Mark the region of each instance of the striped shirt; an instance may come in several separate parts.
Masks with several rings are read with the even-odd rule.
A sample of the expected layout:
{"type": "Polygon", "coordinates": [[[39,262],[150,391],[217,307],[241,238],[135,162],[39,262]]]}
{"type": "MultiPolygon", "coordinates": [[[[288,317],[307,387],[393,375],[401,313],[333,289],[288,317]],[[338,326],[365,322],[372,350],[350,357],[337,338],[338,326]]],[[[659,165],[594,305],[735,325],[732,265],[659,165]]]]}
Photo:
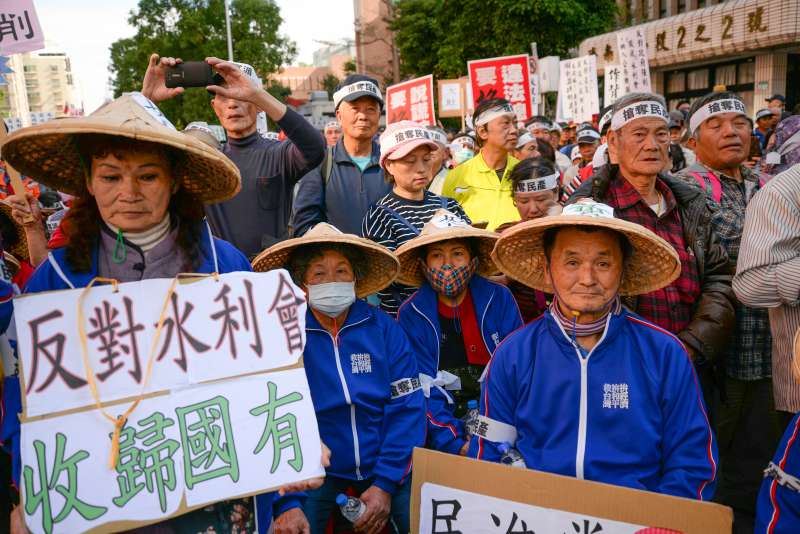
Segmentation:
{"type": "Polygon", "coordinates": [[[772,365],[773,387],[776,409],[795,413],[800,411],[800,384],[796,383],[792,375],[793,340],[800,323],[800,165],[796,165],[774,177],[752,199],[748,205],[733,288],[738,298],[746,305],[758,308],[768,308],[772,335],[772,365]]]}
{"type": "MultiPolygon", "coordinates": [[[[459,204],[453,198],[441,197],[425,190],[423,199],[418,201],[403,198],[391,192],[379,200],[368,209],[362,223],[362,236],[367,238],[393,251],[407,241],[417,236],[427,222],[432,218],[436,211],[443,208],[461,217],[470,224],[471,222],[459,204]]],[[[393,284],[378,293],[382,309],[394,317],[400,306],[416,289],[399,284],[393,284]]]]}

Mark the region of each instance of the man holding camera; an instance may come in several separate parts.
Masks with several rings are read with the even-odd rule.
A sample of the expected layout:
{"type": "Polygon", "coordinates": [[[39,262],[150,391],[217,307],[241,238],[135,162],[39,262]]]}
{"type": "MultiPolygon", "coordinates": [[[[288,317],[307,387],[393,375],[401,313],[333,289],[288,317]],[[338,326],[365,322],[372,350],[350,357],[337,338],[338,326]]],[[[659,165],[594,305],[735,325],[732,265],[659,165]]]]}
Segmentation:
{"type": "MultiPolygon", "coordinates": [[[[307,172],[320,164],[324,156],[325,144],[321,135],[310,123],[264,90],[251,65],[238,64],[211,57],[205,60],[216,72],[213,82],[203,86],[213,95],[211,105],[227,135],[222,151],[236,164],[242,174],[242,187],[240,193],[230,200],[206,207],[206,212],[214,234],[232,243],[247,256],[251,257],[273,244],[286,238],[294,185],[307,172]],[[281,142],[266,139],[257,132],[256,125],[258,112],[262,112],[279,125],[289,140],[281,142]]],[[[158,103],[183,93],[184,87],[167,88],[165,84],[169,70],[183,63],[179,58],[159,58],[158,54],[151,54],[141,93],[158,103]]]]}

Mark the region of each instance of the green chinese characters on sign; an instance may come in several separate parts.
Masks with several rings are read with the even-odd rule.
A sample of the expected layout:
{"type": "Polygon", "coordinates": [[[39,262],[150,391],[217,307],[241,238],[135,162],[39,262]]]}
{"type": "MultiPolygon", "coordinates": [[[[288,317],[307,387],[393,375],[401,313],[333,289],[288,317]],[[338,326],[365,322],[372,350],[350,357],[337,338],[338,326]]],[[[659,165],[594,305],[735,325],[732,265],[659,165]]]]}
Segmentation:
{"type": "Polygon", "coordinates": [[[78,463],[88,458],[90,454],[82,449],[65,459],[65,454],[67,439],[65,435],[57,432],[55,456],[52,472],[48,473],[46,446],[42,441],[34,440],[33,445],[36,455],[36,471],[26,464],[23,468],[25,513],[30,517],[42,506],[42,528],[48,534],[53,533],[53,526],[67,518],[73,510],[77,512],[85,519],[91,521],[100,517],[106,513],[107,508],[89,504],[78,499],[78,463]],[[53,517],[53,504],[51,500],[51,492],[56,492],[64,502],[60,512],[53,517]],[[34,490],[34,471],[38,476],[39,491],[34,490]],[[62,474],[66,474],[66,486],[60,481],[62,474]]]}
{"type": "Polygon", "coordinates": [[[239,468],[229,410],[229,401],[220,395],[209,400],[176,409],[181,436],[184,461],[184,474],[187,488],[192,489],[196,484],[228,475],[236,483],[239,479],[239,468]]]}
{"type": "Polygon", "coordinates": [[[292,448],[293,458],[287,462],[295,471],[300,472],[303,466],[302,452],[297,431],[295,414],[287,413],[281,416],[276,416],[277,409],[286,405],[302,400],[302,394],[294,392],[279,398],[277,396],[277,384],[268,381],[268,401],[264,404],[251,409],[250,413],[255,416],[266,414],[267,419],[263,433],[253,453],[259,454],[269,440],[273,439],[273,459],[270,473],[274,473],[280,465],[281,454],[283,449],[292,448]]]}
{"type": "Polygon", "coordinates": [[[173,456],[180,444],[175,440],[167,439],[164,430],[174,425],[174,421],[157,411],[146,418],[138,421],[139,431],[127,424],[120,432],[119,457],[116,468],[118,474],[117,478],[120,494],[112,499],[115,505],[122,507],[145,488],[150,493],[157,492],[161,511],[167,512],[166,490],[175,491],[177,484],[173,456]]]}

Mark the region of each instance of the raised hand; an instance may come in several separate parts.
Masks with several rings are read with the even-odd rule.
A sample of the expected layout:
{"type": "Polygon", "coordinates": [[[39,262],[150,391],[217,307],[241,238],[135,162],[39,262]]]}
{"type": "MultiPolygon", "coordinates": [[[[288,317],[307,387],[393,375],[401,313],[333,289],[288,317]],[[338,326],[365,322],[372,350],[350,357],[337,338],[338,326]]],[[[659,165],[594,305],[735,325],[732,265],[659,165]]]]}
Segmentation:
{"type": "Polygon", "coordinates": [[[155,103],[157,103],[167,100],[183,93],[184,87],[168,88],[165,86],[167,69],[183,62],[180,58],[164,57],[160,57],[157,53],[153,53],[150,57],[147,70],[144,77],[141,93],[155,103]]]}

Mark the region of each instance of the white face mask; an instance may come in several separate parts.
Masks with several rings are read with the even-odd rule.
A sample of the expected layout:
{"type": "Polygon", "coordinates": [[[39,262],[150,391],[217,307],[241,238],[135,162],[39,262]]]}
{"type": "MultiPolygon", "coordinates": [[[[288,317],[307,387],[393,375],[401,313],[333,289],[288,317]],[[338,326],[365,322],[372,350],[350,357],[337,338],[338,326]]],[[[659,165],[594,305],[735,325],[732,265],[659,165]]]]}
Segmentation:
{"type": "Polygon", "coordinates": [[[336,318],[349,308],[356,299],[355,290],[355,282],[332,282],[307,286],[309,301],[309,305],[314,309],[332,318],[336,318]]]}

